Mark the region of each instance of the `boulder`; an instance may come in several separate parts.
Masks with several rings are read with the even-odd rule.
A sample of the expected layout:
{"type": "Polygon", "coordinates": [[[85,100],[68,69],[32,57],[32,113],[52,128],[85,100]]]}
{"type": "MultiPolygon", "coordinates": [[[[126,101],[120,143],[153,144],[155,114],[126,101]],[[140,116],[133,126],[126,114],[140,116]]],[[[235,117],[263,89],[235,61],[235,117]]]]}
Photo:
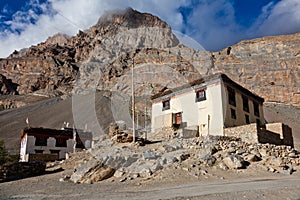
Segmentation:
{"type": "Polygon", "coordinates": [[[80,164],[79,167],[76,168],[74,173],[71,175],[70,180],[75,183],[93,183],[98,182],[111,177],[114,173],[116,171],[112,168],[107,166],[104,166],[100,161],[93,159],[92,159],[88,161],[88,162],[80,164]]]}
{"type": "Polygon", "coordinates": [[[241,169],[246,167],[246,164],[242,157],[241,157],[237,155],[231,155],[227,156],[227,157],[223,159],[223,163],[228,167],[231,169],[241,169]]]}
{"type": "Polygon", "coordinates": [[[219,168],[223,170],[228,170],[229,169],[227,165],[223,162],[222,161],[219,165],[219,168]]]}
{"type": "Polygon", "coordinates": [[[205,165],[210,166],[214,165],[215,161],[216,163],[216,158],[214,156],[210,155],[207,155],[202,158],[201,159],[201,160],[205,165]]]}
{"type": "Polygon", "coordinates": [[[257,155],[253,154],[250,154],[246,156],[245,159],[246,161],[251,162],[256,162],[261,160],[257,155]]]}
{"type": "Polygon", "coordinates": [[[166,157],[162,157],[161,161],[160,162],[161,165],[168,165],[179,161],[176,157],[172,156],[168,156],[166,157]]]}
{"type": "Polygon", "coordinates": [[[154,152],[150,151],[152,150],[148,150],[146,151],[142,154],[142,155],[144,159],[156,159],[157,157],[154,152]]]}

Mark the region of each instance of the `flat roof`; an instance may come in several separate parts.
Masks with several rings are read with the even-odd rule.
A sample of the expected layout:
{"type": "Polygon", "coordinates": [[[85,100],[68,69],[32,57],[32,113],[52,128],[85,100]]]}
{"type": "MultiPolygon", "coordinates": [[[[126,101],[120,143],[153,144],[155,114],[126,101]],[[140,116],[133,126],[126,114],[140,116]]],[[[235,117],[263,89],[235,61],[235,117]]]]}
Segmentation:
{"type": "Polygon", "coordinates": [[[193,90],[195,86],[202,85],[205,87],[205,85],[208,85],[215,82],[217,80],[222,80],[229,85],[245,94],[262,103],[264,102],[264,99],[261,97],[242,86],[235,82],[226,75],[227,74],[221,73],[217,73],[215,74],[209,75],[191,82],[189,83],[173,89],[172,90],[168,89],[165,90],[151,96],[151,99],[154,100],[159,98],[163,98],[169,96],[175,95],[180,93],[184,93],[187,88],[193,88],[193,90]]]}
{"type": "MultiPolygon", "coordinates": [[[[52,137],[73,137],[73,128],[65,128],[61,130],[46,128],[41,128],[43,127],[37,128],[31,127],[27,127],[22,130],[24,136],[24,134],[33,135],[46,135],[52,137]]],[[[79,137],[83,139],[92,139],[92,133],[90,132],[84,132],[83,130],[79,129],[75,129],[76,133],[76,137],[79,137]]]]}

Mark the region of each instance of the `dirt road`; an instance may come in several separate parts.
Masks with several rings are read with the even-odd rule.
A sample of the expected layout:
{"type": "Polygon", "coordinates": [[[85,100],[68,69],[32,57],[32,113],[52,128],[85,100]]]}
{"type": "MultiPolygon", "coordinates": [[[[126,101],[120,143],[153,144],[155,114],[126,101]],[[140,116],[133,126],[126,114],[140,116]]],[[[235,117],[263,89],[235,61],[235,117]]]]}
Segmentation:
{"type": "Polygon", "coordinates": [[[189,183],[159,184],[146,184],[106,182],[91,185],[87,184],[74,184],[67,182],[59,182],[58,179],[62,176],[61,172],[56,174],[51,174],[14,181],[4,183],[0,183],[0,199],[28,199],[32,200],[63,199],[68,199],[72,200],[79,199],[124,199],[184,199],[300,199],[300,179],[299,175],[295,176],[283,175],[285,176],[269,176],[258,178],[236,178],[233,180],[204,181],[189,183]]]}

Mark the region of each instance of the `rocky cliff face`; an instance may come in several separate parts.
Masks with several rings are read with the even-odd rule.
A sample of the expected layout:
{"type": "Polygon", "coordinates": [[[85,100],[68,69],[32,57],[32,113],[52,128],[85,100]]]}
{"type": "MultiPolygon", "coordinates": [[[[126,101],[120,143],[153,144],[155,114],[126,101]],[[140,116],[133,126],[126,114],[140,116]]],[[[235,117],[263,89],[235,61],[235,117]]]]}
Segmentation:
{"type": "Polygon", "coordinates": [[[265,98],[267,100],[300,105],[299,76],[300,43],[299,34],[284,36],[262,38],[243,42],[218,52],[196,51],[183,46],[173,34],[169,25],[153,15],[140,13],[129,8],[124,11],[109,13],[100,18],[96,25],[85,31],[80,31],[76,36],[70,37],[58,34],[50,38],[44,43],[11,54],[8,58],[0,60],[0,94],[19,94],[40,93],[54,96],[93,89],[129,92],[131,83],[131,69],[134,65],[136,91],[141,94],[148,88],[150,83],[153,87],[153,93],[167,88],[171,89],[185,83],[218,71],[223,71],[236,81],[265,98]]]}
{"type": "Polygon", "coordinates": [[[266,101],[289,103],[300,106],[300,38],[299,32],[298,34],[270,37],[265,37],[247,41],[243,41],[233,46],[227,48],[219,52],[212,53],[214,60],[215,67],[220,69],[231,76],[235,80],[246,87],[265,98],[266,101]]]}

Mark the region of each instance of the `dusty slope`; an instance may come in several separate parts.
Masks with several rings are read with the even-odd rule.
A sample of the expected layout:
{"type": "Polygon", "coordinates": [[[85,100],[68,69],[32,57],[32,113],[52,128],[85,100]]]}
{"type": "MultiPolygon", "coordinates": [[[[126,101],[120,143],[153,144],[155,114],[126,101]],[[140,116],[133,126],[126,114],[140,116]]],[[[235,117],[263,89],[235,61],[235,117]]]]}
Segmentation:
{"type": "MultiPolygon", "coordinates": [[[[0,139],[3,139],[9,149],[19,150],[19,138],[21,129],[26,126],[25,120],[28,116],[31,126],[38,127],[61,128],[64,122],[69,122],[71,127],[73,124],[73,113],[75,114],[77,127],[84,128],[86,123],[89,130],[95,131],[95,136],[103,133],[108,125],[113,120],[123,120],[130,124],[129,103],[121,97],[117,96],[113,96],[113,102],[108,98],[103,96],[103,93],[97,93],[94,101],[93,96],[88,96],[82,97],[73,101],[74,105],[77,109],[72,109],[72,98],[70,98],[63,100],[59,98],[55,98],[35,103],[30,104],[20,108],[13,109],[2,111],[0,113],[0,139]],[[94,108],[96,108],[97,121],[95,121],[94,114],[94,108]]],[[[292,127],[295,147],[300,150],[300,127],[299,123],[300,117],[300,110],[296,109],[296,107],[266,103],[264,111],[267,122],[282,122],[292,127]]]]}
{"type": "MultiPolygon", "coordinates": [[[[64,122],[69,122],[72,127],[73,123],[72,98],[64,100],[57,98],[53,98],[51,99],[27,105],[23,107],[14,109],[7,110],[0,112],[0,139],[4,140],[8,149],[18,150],[19,148],[20,133],[22,128],[26,127],[25,121],[28,116],[30,125],[31,127],[45,127],[58,129],[62,128],[64,122]]],[[[77,123],[77,128],[85,128],[86,123],[88,129],[94,129],[98,123],[104,130],[112,120],[112,114],[110,109],[111,105],[110,100],[102,95],[104,93],[97,93],[95,101],[92,96],[84,96],[76,100],[76,113],[81,115],[76,117],[77,119],[84,120],[83,123],[77,123]],[[94,119],[92,113],[96,107],[96,119],[94,119]]],[[[100,134],[102,130],[98,130],[95,134],[100,134]]]]}

